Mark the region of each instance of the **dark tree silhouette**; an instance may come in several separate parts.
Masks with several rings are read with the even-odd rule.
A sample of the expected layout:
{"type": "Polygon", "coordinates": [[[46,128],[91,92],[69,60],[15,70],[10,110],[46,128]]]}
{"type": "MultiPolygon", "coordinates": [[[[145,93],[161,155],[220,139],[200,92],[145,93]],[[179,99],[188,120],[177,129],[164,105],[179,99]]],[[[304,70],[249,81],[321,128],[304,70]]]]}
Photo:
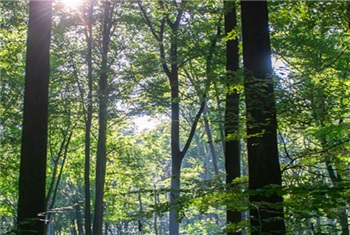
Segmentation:
{"type": "MultiPolygon", "coordinates": [[[[242,32],[243,40],[243,57],[245,73],[245,79],[244,83],[246,103],[247,132],[248,138],[247,142],[248,156],[249,180],[249,189],[254,190],[265,187],[269,185],[281,185],[281,174],[278,155],[276,131],[277,126],[273,82],[272,75],[271,52],[269,34],[267,1],[241,1],[242,32]]],[[[249,197],[252,206],[250,212],[252,234],[285,234],[285,229],[283,217],[283,208],[282,206],[283,199],[275,193],[268,197],[260,194],[249,197]]]]}
{"type": "MultiPolygon", "coordinates": [[[[230,89],[231,86],[235,86],[235,84],[239,84],[239,80],[237,73],[239,67],[238,38],[226,41],[226,62],[227,84],[226,104],[225,123],[225,132],[226,136],[225,141],[225,157],[226,179],[227,188],[230,189],[232,182],[235,178],[240,177],[240,142],[237,134],[239,131],[239,92],[235,89],[230,89]]],[[[234,30],[237,25],[235,1],[224,1],[224,9],[225,33],[226,35],[234,30]]],[[[237,211],[230,209],[230,205],[227,205],[227,224],[241,222],[241,213],[237,211]]],[[[240,234],[228,231],[228,235],[240,234]]]]}
{"type": "Polygon", "coordinates": [[[24,105],[22,139],[19,187],[18,214],[17,223],[18,234],[45,234],[44,212],[46,211],[45,202],[46,170],[47,146],[48,112],[48,87],[50,71],[50,55],[51,21],[52,1],[32,0],[29,6],[29,19],[27,43],[24,105]]]}

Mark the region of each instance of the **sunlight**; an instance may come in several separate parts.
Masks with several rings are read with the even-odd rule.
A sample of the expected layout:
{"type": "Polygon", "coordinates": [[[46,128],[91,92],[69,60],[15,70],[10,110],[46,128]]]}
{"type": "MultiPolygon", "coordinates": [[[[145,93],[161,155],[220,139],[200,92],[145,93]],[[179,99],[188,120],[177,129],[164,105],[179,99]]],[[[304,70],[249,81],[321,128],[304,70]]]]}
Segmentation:
{"type": "Polygon", "coordinates": [[[63,2],[64,7],[68,8],[69,9],[76,9],[82,4],[83,0],[61,0],[62,4],[63,2]]]}

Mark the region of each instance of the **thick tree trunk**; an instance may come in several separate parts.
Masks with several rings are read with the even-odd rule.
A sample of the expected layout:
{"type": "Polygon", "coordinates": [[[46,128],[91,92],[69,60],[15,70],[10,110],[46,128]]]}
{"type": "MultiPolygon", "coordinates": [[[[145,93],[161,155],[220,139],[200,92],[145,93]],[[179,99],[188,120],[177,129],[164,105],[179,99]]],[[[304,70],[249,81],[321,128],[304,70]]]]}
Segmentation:
{"type": "MultiPolygon", "coordinates": [[[[232,182],[235,178],[240,177],[240,151],[239,128],[239,102],[240,96],[237,90],[231,88],[231,87],[239,84],[239,78],[237,74],[239,66],[238,39],[236,38],[226,42],[226,63],[227,85],[225,123],[225,158],[226,180],[227,189],[232,188],[232,182]]],[[[235,1],[224,1],[225,18],[225,33],[226,35],[236,28],[237,25],[235,1]]],[[[241,221],[241,212],[235,210],[230,208],[228,204],[226,213],[227,219],[227,224],[233,223],[237,223],[241,221]]],[[[228,231],[227,234],[231,235],[236,234],[240,234],[240,232],[232,232],[228,231]]]]}
{"type": "Polygon", "coordinates": [[[22,140],[20,170],[17,227],[17,234],[37,234],[41,235],[45,234],[45,223],[44,221],[46,208],[45,201],[46,175],[47,141],[48,115],[48,88],[50,72],[50,50],[52,2],[48,0],[46,1],[39,1],[31,0],[29,7],[29,20],[27,42],[25,86],[22,140]]]}
{"type": "MultiPolygon", "coordinates": [[[[276,131],[277,126],[273,83],[272,76],[271,53],[269,34],[267,1],[241,1],[242,32],[243,40],[243,56],[245,72],[245,78],[244,82],[246,103],[247,131],[248,138],[247,142],[248,156],[249,180],[249,190],[255,190],[272,184],[277,185],[281,185],[281,174],[278,155],[276,131]]],[[[285,227],[283,217],[283,209],[282,205],[283,199],[275,193],[268,197],[261,194],[250,196],[251,208],[250,212],[252,234],[285,234],[285,227]]]]}
{"type": "Polygon", "coordinates": [[[107,81],[108,77],[107,72],[107,56],[109,44],[110,36],[110,20],[111,2],[105,2],[104,13],[103,31],[102,48],[102,56],[101,71],[99,83],[99,131],[97,151],[96,162],[96,192],[94,212],[93,231],[93,235],[102,235],[103,229],[103,206],[104,189],[106,169],[106,163],[107,159],[106,152],[106,145],[107,123],[107,106],[108,96],[107,81]]]}

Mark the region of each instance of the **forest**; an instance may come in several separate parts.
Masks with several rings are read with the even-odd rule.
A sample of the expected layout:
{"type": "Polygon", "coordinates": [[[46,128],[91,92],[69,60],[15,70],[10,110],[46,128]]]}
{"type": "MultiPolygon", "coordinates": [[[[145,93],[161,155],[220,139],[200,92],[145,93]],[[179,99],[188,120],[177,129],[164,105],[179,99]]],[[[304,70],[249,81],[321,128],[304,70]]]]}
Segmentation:
{"type": "Polygon", "coordinates": [[[299,235],[320,234],[349,235],[350,193],[350,1],[311,1],[275,0],[263,1],[209,0],[0,0],[0,111],[0,234],[32,235],[127,235],[131,234],[176,235],[231,235],[294,234],[299,235]]]}

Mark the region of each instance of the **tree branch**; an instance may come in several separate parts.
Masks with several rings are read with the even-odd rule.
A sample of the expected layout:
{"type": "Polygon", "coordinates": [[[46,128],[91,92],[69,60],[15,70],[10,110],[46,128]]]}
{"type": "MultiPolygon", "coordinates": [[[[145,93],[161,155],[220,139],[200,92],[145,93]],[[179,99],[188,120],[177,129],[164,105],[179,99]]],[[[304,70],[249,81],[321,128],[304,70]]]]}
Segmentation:
{"type": "Polygon", "coordinates": [[[138,4],[139,6],[143,17],[146,22],[146,24],[149,28],[151,31],[151,32],[158,42],[160,42],[160,37],[159,37],[154,29],[152,24],[148,16],[147,15],[146,11],[144,9],[142,4],[140,0],[138,0],[138,4]]]}
{"type": "Polygon", "coordinates": [[[206,95],[203,95],[202,97],[201,106],[196,116],[191,128],[190,134],[185,145],[183,149],[180,153],[181,160],[183,158],[188,150],[191,142],[194,136],[198,122],[199,122],[200,117],[204,110],[206,102],[206,95]]]}

